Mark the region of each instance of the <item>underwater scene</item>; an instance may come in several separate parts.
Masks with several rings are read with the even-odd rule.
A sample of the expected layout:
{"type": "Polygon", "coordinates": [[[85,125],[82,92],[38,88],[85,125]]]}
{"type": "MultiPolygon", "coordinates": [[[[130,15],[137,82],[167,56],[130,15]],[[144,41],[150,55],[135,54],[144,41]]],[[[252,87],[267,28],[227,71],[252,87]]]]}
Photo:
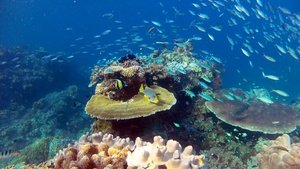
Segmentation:
{"type": "Polygon", "coordinates": [[[0,168],[7,169],[198,169],[300,169],[300,0],[126,0],[0,0],[0,168]]]}

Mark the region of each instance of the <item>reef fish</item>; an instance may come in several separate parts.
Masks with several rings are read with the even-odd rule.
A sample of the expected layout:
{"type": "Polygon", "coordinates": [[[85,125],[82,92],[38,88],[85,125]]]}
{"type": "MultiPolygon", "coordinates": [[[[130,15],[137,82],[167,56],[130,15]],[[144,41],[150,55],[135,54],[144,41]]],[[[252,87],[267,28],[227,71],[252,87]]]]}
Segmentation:
{"type": "Polygon", "coordinates": [[[9,158],[14,157],[20,154],[19,153],[19,152],[14,151],[10,150],[6,150],[8,151],[4,151],[0,152],[0,160],[4,160],[9,158]]]}
{"type": "Polygon", "coordinates": [[[272,91],[276,93],[281,96],[285,97],[289,97],[289,94],[284,91],[280,90],[277,90],[273,89],[272,91]]]}
{"type": "Polygon", "coordinates": [[[209,94],[205,92],[201,92],[199,95],[200,97],[207,101],[212,101],[213,99],[209,94]]]}
{"type": "Polygon", "coordinates": [[[271,80],[277,80],[275,81],[279,80],[279,77],[278,77],[274,75],[266,75],[263,71],[262,73],[263,77],[267,78],[271,80]]]}
{"type": "Polygon", "coordinates": [[[260,96],[262,97],[257,97],[257,99],[267,104],[271,104],[274,103],[271,99],[271,98],[264,96],[260,96]]]}
{"type": "Polygon", "coordinates": [[[188,89],[184,89],[184,92],[191,98],[195,97],[196,96],[194,92],[188,89]]]}
{"type": "Polygon", "coordinates": [[[143,93],[145,98],[150,102],[153,103],[158,103],[159,101],[157,95],[153,89],[143,84],[142,83],[139,90],[141,94],[142,93],[143,93]]]}
{"type": "Polygon", "coordinates": [[[121,80],[120,79],[116,79],[115,82],[115,88],[119,90],[123,89],[124,86],[125,88],[125,83],[121,80]]]}

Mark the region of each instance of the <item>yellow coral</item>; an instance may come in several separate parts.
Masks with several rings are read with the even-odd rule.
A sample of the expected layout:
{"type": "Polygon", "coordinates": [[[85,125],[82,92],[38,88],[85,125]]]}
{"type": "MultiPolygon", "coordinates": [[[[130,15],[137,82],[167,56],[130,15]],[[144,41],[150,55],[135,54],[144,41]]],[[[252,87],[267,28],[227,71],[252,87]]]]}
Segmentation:
{"type": "Polygon", "coordinates": [[[157,95],[160,103],[154,104],[149,102],[144,98],[143,94],[136,94],[133,98],[126,102],[122,102],[110,99],[102,95],[93,95],[91,99],[88,102],[85,108],[86,112],[93,117],[101,119],[107,119],[111,120],[115,119],[117,120],[124,119],[128,119],[148,116],[160,111],[168,110],[176,103],[176,99],[172,93],[165,89],[161,87],[155,85],[151,87],[157,95]]]}
{"type": "Polygon", "coordinates": [[[127,154],[129,150],[126,148],[122,148],[122,149],[115,147],[110,147],[107,152],[110,157],[126,158],[127,154]]]}

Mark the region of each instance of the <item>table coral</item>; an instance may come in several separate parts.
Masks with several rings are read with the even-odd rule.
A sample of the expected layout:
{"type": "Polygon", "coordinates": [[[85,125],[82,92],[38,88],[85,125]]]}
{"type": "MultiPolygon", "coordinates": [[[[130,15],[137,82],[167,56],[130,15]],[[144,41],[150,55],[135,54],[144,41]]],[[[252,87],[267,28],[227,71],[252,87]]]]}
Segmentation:
{"type": "Polygon", "coordinates": [[[267,147],[261,152],[257,155],[258,161],[259,161],[259,165],[261,169],[299,169],[300,167],[300,143],[295,143],[291,144],[291,142],[290,137],[286,134],[284,134],[276,139],[276,140],[272,141],[272,145],[271,145],[267,147]]]}
{"type": "Polygon", "coordinates": [[[296,122],[295,117],[296,111],[289,107],[278,103],[268,105],[260,102],[255,101],[250,103],[246,103],[241,101],[235,100],[224,100],[222,101],[210,101],[205,103],[208,109],[215,114],[218,118],[227,123],[231,125],[236,126],[252,131],[257,131],[270,134],[282,133],[291,132],[296,129],[296,122]]]}
{"type": "Polygon", "coordinates": [[[85,109],[88,114],[94,117],[101,119],[107,119],[111,120],[114,119],[118,120],[123,119],[128,119],[147,116],[154,114],[157,112],[167,110],[171,108],[176,102],[176,99],[172,93],[165,89],[161,87],[154,85],[150,87],[156,92],[159,101],[157,104],[151,103],[144,98],[143,94],[139,93],[129,100],[125,102],[118,101],[110,99],[102,95],[93,95],[91,99],[88,102],[85,109]]]}

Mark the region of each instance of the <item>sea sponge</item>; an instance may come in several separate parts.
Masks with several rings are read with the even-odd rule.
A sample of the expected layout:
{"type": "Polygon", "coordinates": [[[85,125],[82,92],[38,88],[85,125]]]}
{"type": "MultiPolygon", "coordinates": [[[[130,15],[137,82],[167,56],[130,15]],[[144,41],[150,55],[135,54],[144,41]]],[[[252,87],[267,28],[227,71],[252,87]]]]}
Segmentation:
{"type": "Polygon", "coordinates": [[[283,135],[277,138],[276,140],[272,141],[272,145],[267,147],[261,152],[257,155],[257,156],[259,163],[259,167],[262,169],[299,169],[300,167],[300,143],[297,143],[291,144],[290,138],[287,134],[283,134],[283,135]]]}
{"type": "Polygon", "coordinates": [[[155,104],[150,102],[144,98],[143,94],[140,93],[136,95],[129,100],[125,102],[118,101],[110,99],[102,95],[93,95],[86,105],[85,110],[90,116],[95,117],[99,119],[116,120],[125,119],[129,119],[148,116],[156,113],[157,112],[167,110],[171,108],[177,101],[175,97],[172,93],[165,89],[161,87],[153,85],[151,87],[157,95],[159,102],[155,104]]]}

